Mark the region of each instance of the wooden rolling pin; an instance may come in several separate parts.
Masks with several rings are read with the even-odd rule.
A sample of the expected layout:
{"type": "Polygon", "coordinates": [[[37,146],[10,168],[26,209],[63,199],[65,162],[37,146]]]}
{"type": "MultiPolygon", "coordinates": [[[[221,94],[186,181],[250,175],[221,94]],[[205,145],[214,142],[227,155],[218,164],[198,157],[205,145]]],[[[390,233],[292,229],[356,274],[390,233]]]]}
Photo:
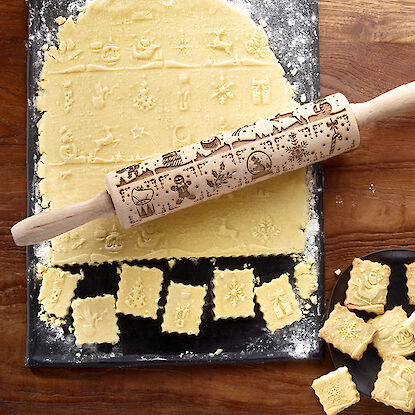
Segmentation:
{"type": "Polygon", "coordinates": [[[139,224],[222,195],[269,178],[273,176],[309,165],[356,148],[360,142],[359,129],[371,122],[415,109],[415,81],[399,87],[365,103],[350,104],[344,96],[337,93],[299,107],[289,112],[276,115],[179,149],[141,162],[107,174],[106,179],[109,192],[104,191],[87,201],[53,210],[49,210],[22,220],[10,229],[17,245],[29,245],[52,238],[97,218],[117,216],[122,227],[128,228],[139,224]]]}

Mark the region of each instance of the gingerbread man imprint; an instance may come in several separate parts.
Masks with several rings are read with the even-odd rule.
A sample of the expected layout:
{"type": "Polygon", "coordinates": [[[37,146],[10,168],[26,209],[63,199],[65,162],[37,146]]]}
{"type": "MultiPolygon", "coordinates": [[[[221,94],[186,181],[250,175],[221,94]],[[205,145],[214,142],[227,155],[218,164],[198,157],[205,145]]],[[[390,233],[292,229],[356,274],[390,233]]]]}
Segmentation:
{"type": "Polygon", "coordinates": [[[190,193],[188,189],[188,188],[191,183],[190,179],[186,181],[182,175],[176,175],[174,179],[175,186],[171,186],[171,190],[179,192],[178,193],[178,199],[176,200],[176,204],[181,204],[184,200],[186,198],[190,198],[188,199],[193,200],[197,197],[195,195],[190,193]]]}

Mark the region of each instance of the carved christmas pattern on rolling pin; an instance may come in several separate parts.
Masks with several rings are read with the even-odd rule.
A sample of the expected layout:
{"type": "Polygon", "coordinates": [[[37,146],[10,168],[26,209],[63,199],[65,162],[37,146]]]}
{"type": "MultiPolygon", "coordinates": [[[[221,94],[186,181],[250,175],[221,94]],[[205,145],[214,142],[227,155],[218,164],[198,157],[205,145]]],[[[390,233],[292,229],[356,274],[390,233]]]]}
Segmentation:
{"type": "Polygon", "coordinates": [[[190,206],[201,201],[235,190],[243,186],[266,179],[268,176],[292,170],[329,157],[338,152],[343,152],[356,146],[359,135],[356,122],[350,120],[347,112],[348,102],[340,93],[316,102],[305,105],[301,108],[244,126],[232,131],[227,131],[211,138],[114,172],[112,179],[120,191],[111,195],[115,204],[120,203],[129,207],[127,216],[120,219],[127,225],[141,222],[147,218],[166,214],[180,206],[190,206]],[[134,208],[137,199],[134,195],[147,189],[154,191],[151,206],[134,208]],[[138,181],[140,186],[129,186],[138,181]]]}

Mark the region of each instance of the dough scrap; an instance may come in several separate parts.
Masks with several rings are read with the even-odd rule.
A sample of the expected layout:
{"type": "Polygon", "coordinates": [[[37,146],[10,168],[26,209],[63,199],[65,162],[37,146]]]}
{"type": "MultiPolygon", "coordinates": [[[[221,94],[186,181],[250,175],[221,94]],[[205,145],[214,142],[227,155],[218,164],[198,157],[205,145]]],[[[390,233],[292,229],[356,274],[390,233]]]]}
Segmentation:
{"type": "Polygon", "coordinates": [[[111,295],[104,295],[102,296],[85,298],[83,299],[78,298],[72,301],[74,334],[76,340],[75,342],[78,347],[84,344],[103,343],[109,343],[114,344],[118,342],[119,338],[119,329],[117,323],[117,319],[115,305],[115,298],[111,295]]]}
{"type": "Polygon", "coordinates": [[[343,353],[350,355],[354,359],[359,361],[362,357],[364,352],[372,341],[376,332],[374,328],[338,302],[319,332],[319,337],[323,338],[326,342],[331,344],[343,353]]]}
{"type": "MultiPolygon", "coordinates": [[[[247,13],[220,0],[184,0],[168,3],[152,0],[141,3],[134,0],[93,0],[82,11],[76,21],[60,19],[58,32],[59,48],[52,46],[44,51],[45,61],[40,80],[40,92],[37,104],[39,111],[45,111],[39,123],[39,144],[42,155],[38,168],[43,205],[54,208],[88,199],[105,188],[104,174],[153,156],[211,136],[220,131],[231,129],[296,106],[292,98],[292,89],[284,77],[284,71],[271,51],[263,28],[255,25],[247,13]]],[[[284,254],[303,251],[305,243],[304,228],[308,218],[308,192],[305,180],[305,169],[282,175],[223,197],[128,230],[122,229],[116,219],[100,219],[53,239],[50,255],[52,264],[96,263],[151,258],[284,254]]]]}
{"type": "Polygon", "coordinates": [[[360,395],[356,388],[356,386],[352,379],[347,367],[341,367],[336,370],[324,375],[313,381],[312,386],[323,408],[327,415],[335,415],[343,410],[360,401],[360,395]]]}
{"type": "Polygon", "coordinates": [[[356,257],[353,261],[353,265],[348,283],[348,287],[346,294],[345,305],[350,309],[362,310],[379,314],[384,313],[384,306],[386,305],[387,289],[389,282],[389,278],[391,271],[389,266],[367,260],[362,260],[356,257]]]}
{"type": "Polygon", "coordinates": [[[318,286],[318,277],[314,267],[311,262],[301,262],[294,267],[294,274],[295,284],[297,291],[299,295],[302,299],[310,299],[310,296],[317,290],[318,286]]]}
{"type": "Polygon", "coordinates": [[[415,305],[415,262],[414,262],[410,264],[405,264],[406,269],[407,285],[409,301],[409,304],[414,305],[415,305]]]}
{"type": "Polygon", "coordinates": [[[134,316],[147,317],[154,319],[157,318],[158,303],[163,279],[163,275],[162,271],[156,268],[151,268],[134,266],[130,266],[126,264],[122,264],[119,287],[117,295],[116,309],[117,313],[130,314],[134,316]]]}
{"type": "Polygon", "coordinates": [[[389,355],[396,355],[407,356],[412,355],[415,351],[415,336],[404,326],[408,319],[406,312],[403,310],[402,306],[397,306],[390,310],[387,311],[382,315],[368,321],[368,323],[377,331],[373,340],[373,345],[378,351],[379,356],[384,359],[389,355]]]}
{"type": "Polygon", "coordinates": [[[191,335],[198,335],[204,301],[207,291],[207,286],[194,286],[171,282],[168,288],[167,302],[165,306],[165,312],[163,316],[162,331],[169,333],[185,333],[191,335]]]}
{"type": "Polygon", "coordinates": [[[415,407],[415,362],[404,357],[400,356],[388,356],[384,361],[382,365],[373,389],[371,396],[374,400],[403,411],[412,413],[415,407]]]}
{"type": "Polygon", "coordinates": [[[42,271],[42,283],[38,298],[39,303],[42,305],[47,314],[51,314],[62,319],[68,314],[72,299],[79,280],[84,278],[83,274],[71,274],[70,272],[66,272],[59,268],[50,267],[42,271]]]}
{"type": "Polygon", "coordinates": [[[297,321],[301,320],[302,316],[301,309],[293,291],[292,287],[289,281],[288,274],[283,274],[279,277],[274,279],[270,282],[266,283],[259,287],[255,288],[255,294],[267,326],[270,331],[274,332],[297,321]]]}
{"type": "Polygon", "coordinates": [[[213,286],[214,306],[213,311],[215,320],[228,318],[251,317],[255,317],[254,306],[254,277],[252,269],[236,270],[226,270],[222,271],[218,269],[214,270],[213,286]]]}

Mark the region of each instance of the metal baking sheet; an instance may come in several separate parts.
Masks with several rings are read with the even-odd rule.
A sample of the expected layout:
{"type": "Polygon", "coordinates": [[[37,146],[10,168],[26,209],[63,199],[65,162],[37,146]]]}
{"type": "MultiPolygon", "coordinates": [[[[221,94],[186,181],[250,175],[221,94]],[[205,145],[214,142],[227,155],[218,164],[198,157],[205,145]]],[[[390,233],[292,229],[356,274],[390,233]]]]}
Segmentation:
{"type": "MultiPolygon", "coordinates": [[[[39,306],[37,299],[40,285],[35,276],[35,266],[41,259],[41,249],[37,246],[27,248],[27,323],[27,344],[26,365],[30,367],[47,366],[134,366],[147,365],[275,361],[288,360],[317,360],[323,358],[323,345],[316,335],[324,320],[322,170],[318,164],[308,169],[308,185],[311,193],[310,214],[316,229],[307,236],[306,251],[315,258],[319,281],[316,303],[302,320],[273,334],[268,331],[256,305],[256,318],[213,321],[211,283],[214,267],[236,269],[251,266],[262,284],[285,272],[289,272],[292,280],[294,261],[288,256],[245,257],[237,258],[203,258],[196,261],[188,259],[178,260],[172,269],[167,260],[139,261],[134,264],[158,267],[165,274],[157,321],[118,314],[120,341],[114,346],[105,344],[79,348],[74,345],[74,337],[69,328],[72,322],[71,315],[63,328],[49,328],[38,318],[39,306]],[[209,288],[207,300],[204,308],[200,334],[196,336],[162,333],[160,328],[162,309],[165,303],[166,289],[171,280],[191,284],[207,284],[209,288]]],[[[256,22],[266,21],[270,46],[287,72],[287,78],[293,86],[297,97],[307,101],[319,98],[318,21],[318,9],[317,0],[239,0],[234,2],[249,9],[256,22]]],[[[34,214],[38,209],[39,192],[35,166],[39,157],[36,125],[40,117],[35,108],[35,99],[37,92],[37,83],[42,65],[42,54],[40,49],[43,44],[56,41],[56,25],[54,21],[57,16],[75,14],[78,7],[84,5],[85,0],[28,0],[29,22],[28,56],[27,165],[28,187],[28,215],[34,214]]],[[[115,263],[96,266],[75,266],[66,268],[75,272],[82,268],[86,277],[79,284],[74,295],[82,298],[106,293],[116,294],[119,279],[115,263]]]]}

